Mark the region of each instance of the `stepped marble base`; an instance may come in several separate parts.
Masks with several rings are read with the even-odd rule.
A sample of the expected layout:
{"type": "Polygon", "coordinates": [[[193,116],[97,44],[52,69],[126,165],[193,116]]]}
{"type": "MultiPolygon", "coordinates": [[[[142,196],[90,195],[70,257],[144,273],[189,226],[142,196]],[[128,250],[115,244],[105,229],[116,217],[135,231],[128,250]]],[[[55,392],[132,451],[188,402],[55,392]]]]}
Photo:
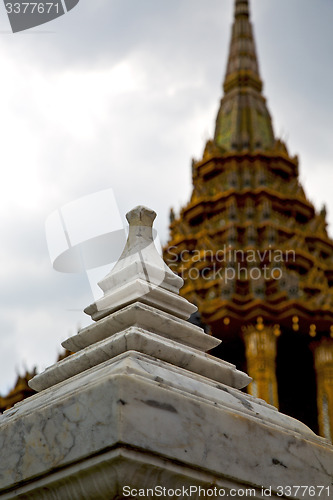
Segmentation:
{"type": "MultiPolygon", "coordinates": [[[[330,487],[333,496],[333,448],[303,424],[277,412],[275,408],[240,391],[144,354],[128,351],[52,387],[20,403],[0,417],[0,498],[59,499],[64,500],[125,498],[123,487],[142,488],[164,487],[169,488],[197,486],[207,488],[213,485],[225,488],[254,488],[257,494],[251,498],[261,498],[262,487],[272,487],[271,498],[281,498],[276,495],[278,486],[306,485],[330,487]]],[[[314,498],[301,492],[295,498],[314,498]]],[[[320,499],[331,498],[323,492],[320,499]]],[[[186,494],[176,498],[188,498],[186,494]]],[[[201,498],[194,494],[190,498],[201,498]]]]}

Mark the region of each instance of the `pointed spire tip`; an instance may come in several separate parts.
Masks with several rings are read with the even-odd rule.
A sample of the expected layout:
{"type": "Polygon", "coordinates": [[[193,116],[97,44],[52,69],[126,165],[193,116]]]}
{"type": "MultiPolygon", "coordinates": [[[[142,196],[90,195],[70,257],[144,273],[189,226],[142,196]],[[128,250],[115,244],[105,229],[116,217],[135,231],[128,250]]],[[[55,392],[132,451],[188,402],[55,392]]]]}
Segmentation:
{"type": "Polygon", "coordinates": [[[152,227],[154,221],[156,217],[156,212],[144,206],[139,205],[127,213],[126,216],[130,226],[145,226],[152,227]]]}
{"type": "Polygon", "coordinates": [[[249,17],[250,13],[249,8],[249,1],[247,0],[235,0],[235,16],[236,18],[240,16],[245,16],[249,17]]]}

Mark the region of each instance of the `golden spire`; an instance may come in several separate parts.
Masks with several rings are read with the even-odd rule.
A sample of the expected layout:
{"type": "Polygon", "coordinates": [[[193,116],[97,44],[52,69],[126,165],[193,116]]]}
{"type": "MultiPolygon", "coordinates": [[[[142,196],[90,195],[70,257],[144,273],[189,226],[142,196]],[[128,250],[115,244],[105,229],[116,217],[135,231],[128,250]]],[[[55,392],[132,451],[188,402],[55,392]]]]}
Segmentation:
{"type": "Polygon", "coordinates": [[[235,0],[235,10],[226,75],[224,82],[224,96],[217,116],[214,143],[224,151],[265,150],[272,148],[275,142],[271,119],[262,92],[263,85],[260,77],[252,26],[250,21],[249,4],[248,0],[235,0]]]}

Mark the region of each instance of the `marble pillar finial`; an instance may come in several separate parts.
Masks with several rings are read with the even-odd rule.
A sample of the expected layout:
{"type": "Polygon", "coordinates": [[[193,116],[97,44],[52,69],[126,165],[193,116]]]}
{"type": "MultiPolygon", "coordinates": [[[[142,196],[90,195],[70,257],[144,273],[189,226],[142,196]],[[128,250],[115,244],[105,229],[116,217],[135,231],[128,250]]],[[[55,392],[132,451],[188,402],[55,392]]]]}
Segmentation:
{"type": "Polygon", "coordinates": [[[132,351],[169,363],[237,389],[245,387],[251,380],[246,374],[237,370],[235,366],[207,355],[207,351],[220,344],[220,340],[206,334],[203,329],[186,321],[198,308],[179,295],[179,289],[183,282],[182,278],[174,274],[165,263],[155,247],[153,225],[156,215],[154,211],[142,206],[137,206],[126,215],[129,225],[129,235],[121,257],[113,269],[99,284],[104,292],[104,296],[84,310],[95,322],[61,344],[76,354],[50,367],[30,381],[29,385],[36,391],[41,391],[97,365],[132,351]]]}
{"type": "Polygon", "coordinates": [[[84,310],[95,322],[61,344],[76,354],[50,367],[29,382],[30,386],[37,391],[41,391],[80,373],[99,364],[133,351],[158,359],[235,388],[245,387],[251,380],[246,374],[238,371],[234,365],[213,358],[204,353],[220,344],[220,340],[206,334],[203,329],[186,321],[198,308],[179,295],[179,289],[183,282],[182,278],[172,272],[165,263],[155,247],[153,224],[157,214],[152,210],[142,206],[137,206],[126,215],[129,225],[129,233],[125,247],[119,260],[110,272],[99,284],[104,292],[104,296],[84,310]]]}
{"type": "Polygon", "coordinates": [[[157,235],[152,226],[156,216],[155,211],[143,206],[137,206],[126,215],[129,225],[129,233],[125,247],[118,261],[112,270],[98,284],[105,295],[86,308],[85,312],[96,321],[106,316],[116,310],[134,301],[138,301],[152,305],[166,311],[178,314],[187,319],[197,308],[179,296],[179,290],[184,283],[182,278],[171,271],[162,258],[155,246],[157,235]],[[171,302],[175,304],[174,308],[170,309],[171,302]]]}
{"type": "Polygon", "coordinates": [[[126,219],[128,220],[130,227],[132,225],[139,226],[137,225],[144,226],[148,226],[152,227],[154,221],[156,217],[156,212],[144,206],[139,205],[131,210],[126,214],[126,219]]]}
{"type": "MultiPolygon", "coordinates": [[[[139,252],[152,245],[152,251],[157,253],[154,242],[153,223],[156,217],[156,212],[144,206],[137,206],[126,214],[126,218],[129,223],[129,232],[127,242],[123,252],[119,259],[120,261],[126,258],[130,254],[134,254],[139,252]]],[[[103,285],[103,279],[102,281],[100,287],[104,290],[103,285]]]]}

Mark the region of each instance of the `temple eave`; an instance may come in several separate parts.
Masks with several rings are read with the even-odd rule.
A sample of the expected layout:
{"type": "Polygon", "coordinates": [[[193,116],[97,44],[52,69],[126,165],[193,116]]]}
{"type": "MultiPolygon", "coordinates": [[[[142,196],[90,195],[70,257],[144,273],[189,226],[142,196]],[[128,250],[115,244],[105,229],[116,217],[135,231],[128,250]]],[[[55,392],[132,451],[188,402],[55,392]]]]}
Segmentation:
{"type": "MultiPolygon", "coordinates": [[[[201,309],[202,317],[210,324],[221,321],[227,318],[233,319],[236,323],[241,324],[254,322],[258,316],[262,316],[266,323],[273,324],[277,323],[283,326],[291,326],[291,318],[298,315],[302,327],[315,323],[317,327],[317,332],[329,333],[333,320],[333,312],[329,310],[317,309],[310,310],[307,306],[300,301],[284,301],[270,305],[269,302],[260,300],[253,300],[246,304],[232,303],[228,300],[214,299],[208,306],[207,302],[201,309]]],[[[303,333],[308,335],[308,331],[303,333]]],[[[237,325],[233,324],[234,329],[237,325]]]]}

